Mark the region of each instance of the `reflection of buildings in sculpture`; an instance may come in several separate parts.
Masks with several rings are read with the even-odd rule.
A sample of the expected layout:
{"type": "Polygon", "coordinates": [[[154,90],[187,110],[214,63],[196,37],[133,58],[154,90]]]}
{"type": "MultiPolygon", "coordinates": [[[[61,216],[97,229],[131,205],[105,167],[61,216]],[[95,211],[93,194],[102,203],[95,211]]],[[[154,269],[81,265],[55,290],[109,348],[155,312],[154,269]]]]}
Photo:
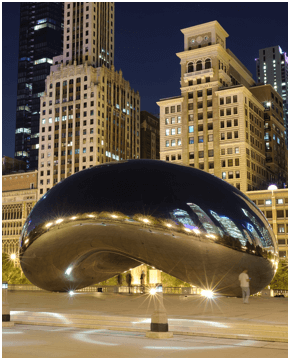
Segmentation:
{"type": "Polygon", "coordinates": [[[235,224],[229,217],[223,215],[219,215],[215,212],[211,210],[210,211],[210,212],[215,219],[220,223],[223,230],[226,234],[239,239],[242,245],[245,245],[246,243],[245,237],[244,237],[242,233],[235,224]]]}
{"type": "Polygon", "coordinates": [[[191,203],[187,203],[189,206],[197,216],[202,226],[206,231],[206,232],[211,234],[214,233],[222,236],[223,234],[224,233],[220,230],[222,229],[217,228],[213,222],[209,217],[198,205],[191,203]]]}
{"type": "Polygon", "coordinates": [[[170,213],[172,218],[178,222],[183,224],[186,228],[192,229],[196,229],[198,228],[196,224],[193,221],[188,213],[188,212],[185,211],[180,209],[176,209],[171,213],[170,213]]]}
{"type": "Polygon", "coordinates": [[[37,171],[26,172],[4,175],[2,177],[2,252],[9,254],[18,254],[19,244],[19,238],[23,226],[30,212],[37,201],[37,171]]]}

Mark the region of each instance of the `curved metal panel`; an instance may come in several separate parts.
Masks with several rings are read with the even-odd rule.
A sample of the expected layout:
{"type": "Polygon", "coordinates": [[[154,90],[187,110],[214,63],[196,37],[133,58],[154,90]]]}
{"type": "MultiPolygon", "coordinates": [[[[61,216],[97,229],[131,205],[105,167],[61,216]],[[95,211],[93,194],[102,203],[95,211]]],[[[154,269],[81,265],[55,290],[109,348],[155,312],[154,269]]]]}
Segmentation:
{"type": "Polygon", "coordinates": [[[269,284],[274,275],[278,262],[278,254],[276,240],[272,230],[266,219],[254,203],[238,190],[221,179],[202,171],[188,167],[154,160],[129,160],[127,161],[104,164],[87,169],[73,175],[56,185],[41,198],[31,212],[23,228],[20,240],[21,253],[20,258],[23,271],[30,281],[41,288],[53,291],[64,291],[81,288],[107,279],[142,263],[151,265],[182,280],[203,288],[209,288],[230,296],[240,295],[238,275],[246,267],[251,278],[251,294],[259,291],[269,284]]]}

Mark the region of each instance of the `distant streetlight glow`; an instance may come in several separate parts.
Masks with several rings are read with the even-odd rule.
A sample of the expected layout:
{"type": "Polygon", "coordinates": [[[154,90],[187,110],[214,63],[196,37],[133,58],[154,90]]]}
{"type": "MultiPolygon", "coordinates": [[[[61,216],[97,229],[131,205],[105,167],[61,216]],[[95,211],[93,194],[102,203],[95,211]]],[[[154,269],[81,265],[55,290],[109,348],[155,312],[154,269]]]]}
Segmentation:
{"type": "Polygon", "coordinates": [[[168,228],[169,226],[169,228],[173,226],[170,224],[166,224],[168,228]]]}
{"type": "Polygon", "coordinates": [[[117,218],[119,216],[113,215],[110,216],[113,218],[117,218]]]}
{"type": "Polygon", "coordinates": [[[194,233],[195,231],[195,234],[199,235],[197,234],[200,234],[200,230],[196,229],[193,229],[194,233]]]}
{"type": "Polygon", "coordinates": [[[74,292],[73,291],[69,291],[69,295],[72,296],[74,295],[74,292]]]}
{"type": "Polygon", "coordinates": [[[191,232],[191,230],[187,228],[183,229],[187,232],[191,232]]]}
{"type": "Polygon", "coordinates": [[[213,291],[209,290],[203,290],[205,289],[201,290],[201,295],[205,297],[210,298],[210,299],[214,297],[214,295],[213,291]]]}
{"type": "Polygon", "coordinates": [[[278,189],[276,185],[273,184],[269,186],[268,189],[269,190],[273,190],[271,191],[276,190],[278,189]]]}
{"type": "Polygon", "coordinates": [[[90,217],[91,217],[91,218],[96,216],[90,214],[90,215],[87,216],[90,217]]]}
{"type": "Polygon", "coordinates": [[[47,228],[53,225],[53,223],[48,223],[46,226],[47,228]]]}
{"type": "Polygon", "coordinates": [[[62,222],[64,220],[62,219],[58,219],[57,221],[56,219],[56,224],[58,224],[62,222]]]}
{"type": "Polygon", "coordinates": [[[149,223],[149,220],[145,218],[146,219],[143,219],[144,224],[145,223],[149,223]]]}
{"type": "Polygon", "coordinates": [[[156,293],[156,289],[155,288],[151,288],[149,292],[151,296],[152,295],[155,295],[156,293]]]}
{"type": "Polygon", "coordinates": [[[74,220],[78,217],[74,216],[69,219],[74,220]]]}

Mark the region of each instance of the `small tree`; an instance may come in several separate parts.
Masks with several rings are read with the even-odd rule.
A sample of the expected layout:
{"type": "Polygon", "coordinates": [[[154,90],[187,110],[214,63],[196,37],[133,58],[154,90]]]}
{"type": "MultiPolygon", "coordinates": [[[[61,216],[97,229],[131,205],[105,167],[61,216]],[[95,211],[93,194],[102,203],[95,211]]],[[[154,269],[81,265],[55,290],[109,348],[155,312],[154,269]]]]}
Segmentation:
{"type": "Polygon", "coordinates": [[[31,284],[27,278],[23,275],[21,275],[21,270],[18,268],[14,266],[13,261],[11,261],[9,255],[5,253],[2,253],[2,281],[6,281],[9,284],[31,284]]]}
{"type": "Polygon", "coordinates": [[[280,260],[277,271],[275,276],[270,284],[270,287],[271,289],[275,289],[288,290],[288,261],[286,260],[280,260]]]}

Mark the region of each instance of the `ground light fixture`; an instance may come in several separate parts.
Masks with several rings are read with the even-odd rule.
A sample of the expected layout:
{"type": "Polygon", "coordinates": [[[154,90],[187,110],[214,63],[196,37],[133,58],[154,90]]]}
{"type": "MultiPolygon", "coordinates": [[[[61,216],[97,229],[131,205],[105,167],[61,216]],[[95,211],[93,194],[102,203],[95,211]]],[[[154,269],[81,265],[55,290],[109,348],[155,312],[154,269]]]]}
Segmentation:
{"type": "Polygon", "coordinates": [[[69,295],[72,296],[74,295],[74,293],[71,289],[71,291],[69,291],[69,295]]]}
{"type": "Polygon", "coordinates": [[[210,299],[214,297],[214,294],[212,290],[204,289],[202,290],[201,291],[201,295],[210,299]]]}
{"type": "Polygon", "coordinates": [[[149,292],[151,296],[152,294],[152,296],[155,295],[156,295],[156,289],[155,288],[151,288],[149,292]]]}
{"type": "Polygon", "coordinates": [[[16,258],[16,254],[14,253],[13,252],[10,256],[10,257],[11,260],[15,260],[16,258]]]}

